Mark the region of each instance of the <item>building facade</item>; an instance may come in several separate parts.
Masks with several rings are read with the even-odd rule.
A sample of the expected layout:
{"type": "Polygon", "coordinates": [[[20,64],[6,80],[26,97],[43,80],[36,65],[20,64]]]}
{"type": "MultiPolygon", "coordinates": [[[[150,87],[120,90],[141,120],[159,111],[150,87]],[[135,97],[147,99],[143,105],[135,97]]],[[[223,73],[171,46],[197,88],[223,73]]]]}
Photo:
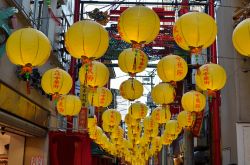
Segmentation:
{"type": "Polygon", "coordinates": [[[54,0],[49,1],[37,0],[1,0],[0,3],[1,42],[0,75],[0,129],[1,133],[0,138],[0,164],[8,162],[9,165],[19,165],[37,163],[48,164],[48,130],[58,129],[58,119],[56,115],[54,103],[49,96],[42,91],[40,84],[41,77],[44,72],[51,68],[60,67],[67,70],[70,62],[69,56],[65,53],[63,45],[63,34],[72,22],[73,18],[72,11],[74,7],[72,1],[54,0]],[[27,27],[33,27],[43,32],[49,39],[53,47],[49,60],[41,67],[33,69],[33,73],[31,76],[29,87],[27,89],[27,82],[19,75],[20,69],[15,65],[11,63],[7,57],[3,47],[7,37],[9,36],[8,30],[13,31],[27,27]],[[26,91],[29,89],[30,93],[26,91]]]}

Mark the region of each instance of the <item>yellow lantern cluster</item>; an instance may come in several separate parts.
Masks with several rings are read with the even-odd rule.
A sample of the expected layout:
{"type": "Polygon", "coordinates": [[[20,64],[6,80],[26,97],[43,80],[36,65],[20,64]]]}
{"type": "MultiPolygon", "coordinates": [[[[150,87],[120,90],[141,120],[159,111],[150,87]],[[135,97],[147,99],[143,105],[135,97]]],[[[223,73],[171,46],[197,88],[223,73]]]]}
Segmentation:
{"type": "Polygon", "coordinates": [[[193,90],[188,92],[183,95],[181,100],[182,106],[185,111],[194,112],[199,112],[203,110],[205,108],[206,104],[206,97],[201,93],[193,90]]]}
{"type": "Polygon", "coordinates": [[[72,95],[64,95],[60,97],[57,103],[57,109],[58,113],[59,113],[64,116],[73,116],[78,115],[79,111],[80,113],[81,107],[81,101],[79,97],[72,95]]]}
{"type": "Polygon", "coordinates": [[[136,99],[137,99],[143,95],[143,86],[141,82],[133,78],[131,78],[121,83],[119,90],[120,90],[120,94],[124,99],[128,99],[128,100],[132,101],[136,99]]]}
{"type": "Polygon", "coordinates": [[[148,62],[148,58],[146,54],[142,51],[138,49],[134,49],[131,48],[123,50],[119,56],[118,60],[118,64],[120,68],[123,72],[128,73],[131,75],[133,75],[137,73],[142,72],[147,66],[148,62]]]}
{"type": "Polygon", "coordinates": [[[147,106],[144,104],[140,102],[136,102],[132,104],[131,104],[129,108],[129,112],[128,112],[133,119],[140,120],[146,117],[148,110],[147,106]]]}
{"type": "Polygon", "coordinates": [[[92,61],[92,62],[84,64],[80,69],[79,74],[79,79],[81,84],[87,86],[94,88],[99,87],[101,87],[108,83],[109,77],[109,71],[107,67],[102,63],[97,61],[92,61]]]}
{"type": "Polygon", "coordinates": [[[250,48],[248,44],[250,41],[250,35],[249,37],[250,31],[249,27],[250,25],[250,18],[248,18],[238,24],[234,30],[232,38],[233,44],[235,49],[241,54],[245,56],[250,56],[250,48]]]}
{"type": "Polygon", "coordinates": [[[72,79],[70,75],[65,71],[61,69],[57,68],[53,68],[55,69],[51,69],[45,72],[42,77],[41,82],[42,89],[46,92],[45,93],[52,95],[60,95],[69,93],[70,90],[72,86],[72,79]]]}
{"type": "Polygon", "coordinates": [[[199,12],[190,12],[181,16],[176,22],[173,28],[173,34],[175,41],[182,49],[193,52],[193,53],[197,53],[201,52],[201,49],[204,49],[210,46],[214,41],[216,37],[217,33],[217,26],[214,19],[212,17],[205,13],[199,12]]]}
{"type": "Polygon", "coordinates": [[[112,101],[112,94],[110,90],[104,87],[98,87],[96,90],[88,92],[88,101],[90,104],[91,105],[97,107],[105,107],[109,106],[112,101]]]}
{"type": "Polygon", "coordinates": [[[209,90],[214,91],[219,90],[223,88],[226,82],[226,73],[224,69],[219,65],[217,64],[210,63],[208,64],[202,65],[197,71],[197,72],[195,75],[196,84],[200,89],[205,90],[209,90]]]}
{"type": "Polygon", "coordinates": [[[164,105],[169,104],[173,102],[175,98],[175,90],[173,86],[167,83],[161,83],[157,85],[152,89],[151,97],[152,96],[153,101],[157,104],[164,105]]]}
{"type": "Polygon", "coordinates": [[[46,62],[50,55],[51,49],[51,47],[49,39],[41,32],[35,29],[31,28],[22,28],[12,33],[9,37],[6,44],[6,52],[9,59],[12,63],[16,65],[20,65],[26,68],[29,73],[31,67],[44,65],[43,64],[46,62]]]}
{"type": "Polygon", "coordinates": [[[75,23],[69,28],[65,35],[65,44],[66,48],[70,54],[74,57],[79,59],[80,58],[97,59],[104,55],[107,49],[109,44],[109,40],[108,33],[101,25],[94,21],[88,20],[83,20],[75,23]]]}
{"type": "Polygon", "coordinates": [[[157,65],[157,73],[160,78],[163,82],[175,82],[180,81],[184,79],[187,73],[188,69],[187,63],[186,62],[182,57],[175,55],[167,55],[160,60],[157,65]]]}
{"type": "Polygon", "coordinates": [[[138,5],[137,6],[131,7],[127,9],[123,12],[119,18],[118,23],[118,31],[120,35],[123,40],[129,43],[136,44],[146,44],[151,42],[155,39],[159,32],[160,28],[160,21],[158,15],[151,9],[144,6],[138,5]]]}
{"type": "Polygon", "coordinates": [[[170,111],[169,106],[165,106],[163,107],[158,107],[153,110],[152,115],[151,115],[153,120],[159,124],[163,124],[170,120],[171,116],[171,115],[170,111]]]}

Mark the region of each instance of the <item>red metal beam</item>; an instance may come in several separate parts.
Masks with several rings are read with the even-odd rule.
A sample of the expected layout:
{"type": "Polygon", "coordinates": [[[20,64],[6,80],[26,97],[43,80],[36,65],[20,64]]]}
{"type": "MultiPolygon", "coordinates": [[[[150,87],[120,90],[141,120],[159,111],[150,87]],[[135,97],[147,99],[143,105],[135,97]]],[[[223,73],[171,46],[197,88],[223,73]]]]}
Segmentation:
{"type": "MultiPolygon", "coordinates": [[[[211,154],[212,160],[212,164],[215,165],[220,165],[222,164],[221,147],[221,136],[220,117],[220,104],[219,106],[220,92],[218,91],[217,90],[215,98],[211,99],[213,100],[209,102],[211,108],[210,111],[211,116],[212,120],[212,142],[211,140],[212,146],[212,156],[211,154]]],[[[217,63],[217,59],[216,40],[212,45],[210,49],[211,53],[211,62],[216,64],[217,63]]],[[[209,0],[209,12],[210,16],[214,18],[215,14],[214,7],[214,0],[209,0]]]]}

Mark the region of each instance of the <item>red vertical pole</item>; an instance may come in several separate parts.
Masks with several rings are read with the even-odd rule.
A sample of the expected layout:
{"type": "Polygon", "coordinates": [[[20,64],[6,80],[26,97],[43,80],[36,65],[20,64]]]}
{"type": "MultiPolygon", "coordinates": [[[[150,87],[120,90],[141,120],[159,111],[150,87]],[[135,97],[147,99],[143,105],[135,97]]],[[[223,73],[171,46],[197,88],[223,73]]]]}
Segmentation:
{"type": "MultiPolygon", "coordinates": [[[[220,96],[220,92],[217,91],[215,96],[210,103],[212,109],[210,109],[212,116],[211,115],[212,127],[212,141],[211,139],[212,147],[212,164],[215,165],[220,165],[222,164],[221,149],[221,139],[220,120],[220,108],[219,102],[220,96]]],[[[217,58],[216,41],[212,44],[211,49],[211,62],[216,64],[217,62],[217,58]]],[[[210,0],[209,3],[209,13],[214,19],[215,14],[214,7],[214,0],[210,0]]]]}
{"type": "MultiPolygon", "coordinates": [[[[72,87],[70,91],[70,94],[75,94],[75,81],[76,77],[75,73],[76,59],[71,56],[71,61],[70,65],[69,74],[71,75],[73,82],[72,87]]],[[[80,0],[75,0],[74,16],[74,22],[77,22],[79,20],[80,4],[80,0]]],[[[73,127],[73,117],[71,116],[67,116],[67,128],[69,132],[71,132],[73,127]]]]}

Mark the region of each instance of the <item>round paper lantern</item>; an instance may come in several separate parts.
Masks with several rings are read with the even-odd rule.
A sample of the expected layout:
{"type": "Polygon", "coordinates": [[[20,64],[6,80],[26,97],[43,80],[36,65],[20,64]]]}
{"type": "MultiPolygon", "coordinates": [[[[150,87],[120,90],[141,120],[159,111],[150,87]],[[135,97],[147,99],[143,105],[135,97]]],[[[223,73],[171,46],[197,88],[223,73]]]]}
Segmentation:
{"type": "Polygon", "coordinates": [[[167,55],[160,60],[157,65],[157,73],[160,79],[164,82],[175,82],[180,81],[184,79],[188,71],[188,67],[186,62],[182,57],[175,55],[167,55]]]}
{"type": "Polygon", "coordinates": [[[65,44],[66,48],[70,54],[71,55],[76,58],[82,58],[95,59],[99,58],[104,55],[107,49],[109,44],[109,40],[108,33],[101,25],[94,21],[88,20],[83,20],[75,23],[69,28],[65,35],[65,44]]]}
{"type": "Polygon", "coordinates": [[[162,144],[164,145],[168,145],[172,143],[172,137],[171,139],[170,135],[166,134],[164,134],[161,136],[162,144]]]}
{"type": "Polygon", "coordinates": [[[137,119],[132,118],[130,114],[129,113],[125,115],[125,121],[126,125],[130,127],[134,127],[138,125],[137,121],[135,120],[137,119]]]}
{"type": "Polygon", "coordinates": [[[128,73],[131,75],[133,75],[137,73],[142,72],[147,66],[148,62],[148,58],[146,54],[142,51],[138,49],[135,49],[129,48],[124,50],[123,50],[119,56],[118,60],[118,64],[120,68],[123,72],[128,73]]]}
{"type": "Polygon", "coordinates": [[[190,51],[194,53],[198,53],[201,52],[201,49],[204,49],[210,46],[215,40],[217,33],[217,26],[214,19],[212,17],[205,13],[199,12],[190,12],[181,16],[176,22],[173,28],[173,33],[174,39],[178,46],[185,50],[190,51]]]}
{"type": "Polygon", "coordinates": [[[12,33],[9,37],[6,44],[6,52],[9,59],[12,63],[16,65],[20,65],[24,67],[26,67],[27,71],[32,71],[31,67],[43,65],[46,62],[50,55],[51,49],[50,41],[49,40],[42,32],[32,28],[22,28],[12,33]]]}
{"type": "Polygon", "coordinates": [[[64,95],[60,97],[57,103],[57,109],[58,113],[64,116],[73,116],[78,115],[79,111],[80,113],[81,107],[81,101],[79,97],[72,95],[64,95]]]}
{"type": "Polygon", "coordinates": [[[152,89],[152,91],[151,96],[153,101],[157,104],[164,105],[169,104],[173,102],[175,98],[175,90],[173,86],[167,83],[161,83],[157,85],[152,89]]]}
{"type": "Polygon", "coordinates": [[[136,44],[146,44],[151,42],[155,39],[159,32],[160,28],[160,21],[158,15],[151,9],[144,6],[138,5],[137,6],[131,7],[127,9],[123,12],[119,18],[118,23],[118,31],[120,35],[123,40],[129,43],[136,44]]]}
{"type": "Polygon", "coordinates": [[[55,95],[62,94],[67,94],[70,90],[72,87],[72,79],[70,75],[65,71],[61,69],[57,68],[56,68],[46,71],[43,75],[41,81],[41,85],[46,94],[51,94],[55,95]]]}
{"type": "Polygon", "coordinates": [[[144,119],[142,118],[146,117],[148,111],[148,107],[144,104],[140,102],[134,102],[136,103],[131,104],[128,110],[129,110],[128,112],[132,118],[133,118],[137,120],[144,119]]]}
{"type": "Polygon", "coordinates": [[[154,137],[152,140],[152,144],[151,142],[153,148],[154,146],[158,152],[161,150],[162,146],[162,141],[160,137],[158,136],[154,137]]]}
{"type": "Polygon", "coordinates": [[[92,61],[91,63],[87,63],[82,66],[79,71],[79,78],[80,82],[82,85],[86,85],[93,88],[97,87],[101,87],[108,83],[109,77],[109,71],[107,67],[102,63],[97,61],[92,61]]]}
{"type": "Polygon", "coordinates": [[[103,122],[102,125],[102,127],[104,131],[109,133],[112,132],[113,128],[106,123],[103,122]]]}
{"type": "Polygon", "coordinates": [[[169,119],[170,121],[171,115],[170,110],[168,106],[166,107],[158,107],[153,110],[152,115],[151,115],[153,120],[159,124],[161,124],[166,123],[169,119]]]}
{"type": "Polygon", "coordinates": [[[157,123],[153,120],[151,116],[148,116],[144,118],[143,122],[144,130],[152,130],[157,127],[158,129],[158,123],[157,123]]]}
{"type": "Polygon", "coordinates": [[[250,22],[250,18],[248,18],[239,23],[234,30],[232,38],[233,44],[236,50],[241,54],[245,56],[250,56],[250,48],[248,44],[250,41],[250,28],[249,30],[250,22]]]}
{"type": "Polygon", "coordinates": [[[121,83],[119,90],[120,90],[120,95],[125,99],[132,101],[139,98],[143,95],[143,86],[141,82],[133,78],[131,78],[121,83]]]}
{"type": "Polygon", "coordinates": [[[203,110],[205,108],[206,102],[206,97],[201,93],[193,90],[188,92],[183,95],[181,100],[182,106],[185,111],[195,112],[199,112],[203,110]]]}
{"type": "Polygon", "coordinates": [[[172,136],[173,135],[174,136],[177,132],[178,123],[177,120],[170,120],[166,122],[164,134],[167,134],[172,136]]]}
{"type": "Polygon", "coordinates": [[[102,119],[104,123],[112,127],[114,126],[118,126],[119,125],[121,120],[121,116],[120,112],[116,111],[118,110],[113,109],[109,109],[105,111],[104,112],[102,115],[102,119]]]}
{"type": "Polygon", "coordinates": [[[89,130],[94,129],[95,129],[97,125],[97,121],[96,117],[89,117],[88,120],[88,128],[89,130]]]}
{"type": "Polygon", "coordinates": [[[210,63],[208,64],[202,65],[197,71],[197,72],[195,75],[196,85],[203,90],[209,90],[214,91],[219,90],[223,88],[226,82],[226,74],[225,70],[221,66],[217,64],[210,63]]]}
{"type": "Polygon", "coordinates": [[[88,92],[88,101],[90,104],[91,105],[97,107],[105,107],[109,106],[112,101],[112,94],[110,90],[104,87],[98,87],[96,90],[88,92]]]}
{"type": "Polygon", "coordinates": [[[179,113],[177,119],[177,120],[181,127],[182,126],[183,128],[187,127],[190,127],[194,124],[195,120],[195,116],[190,112],[186,111],[183,111],[179,113]]]}

